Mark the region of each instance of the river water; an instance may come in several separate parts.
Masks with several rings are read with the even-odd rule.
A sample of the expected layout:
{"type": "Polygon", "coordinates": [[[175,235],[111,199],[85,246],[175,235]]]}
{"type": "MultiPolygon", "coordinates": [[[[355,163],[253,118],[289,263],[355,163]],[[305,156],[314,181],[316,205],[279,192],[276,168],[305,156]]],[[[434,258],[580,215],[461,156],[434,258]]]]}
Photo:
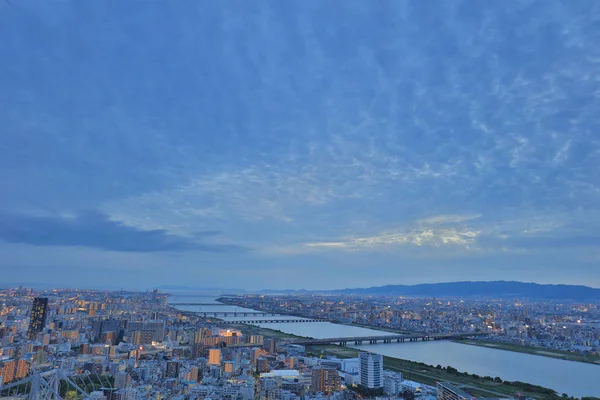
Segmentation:
{"type": "MultiPolygon", "coordinates": [[[[393,357],[434,365],[451,366],[463,372],[485,376],[499,377],[504,380],[525,382],[551,388],[560,394],[565,393],[575,397],[591,396],[600,397],[600,365],[569,361],[534,355],[469,345],[447,341],[432,341],[428,342],[410,342],[386,344],[358,345],[352,347],[393,357]]],[[[276,323],[260,324],[260,326],[300,336],[315,338],[324,338],[358,336],[385,335],[390,333],[375,330],[330,323],[276,323]]],[[[254,311],[235,306],[179,306],[180,310],[205,312],[224,311],[254,311]]],[[[170,302],[183,302],[216,303],[214,296],[172,296],[170,302]]],[[[230,321],[259,319],[300,319],[294,316],[279,316],[277,317],[239,317],[223,318],[230,321]]]]}

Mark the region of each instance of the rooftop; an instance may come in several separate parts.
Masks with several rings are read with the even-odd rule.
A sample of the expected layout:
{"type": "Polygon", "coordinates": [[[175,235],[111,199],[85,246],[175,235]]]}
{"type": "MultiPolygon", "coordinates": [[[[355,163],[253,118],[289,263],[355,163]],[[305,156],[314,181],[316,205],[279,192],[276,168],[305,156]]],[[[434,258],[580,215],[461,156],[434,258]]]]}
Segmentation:
{"type": "Polygon", "coordinates": [[[261,378],[266,377],[299,377],[300,373],[296,370],[273,370],[267,373],[261,373],[260,376],[261,378]]]}

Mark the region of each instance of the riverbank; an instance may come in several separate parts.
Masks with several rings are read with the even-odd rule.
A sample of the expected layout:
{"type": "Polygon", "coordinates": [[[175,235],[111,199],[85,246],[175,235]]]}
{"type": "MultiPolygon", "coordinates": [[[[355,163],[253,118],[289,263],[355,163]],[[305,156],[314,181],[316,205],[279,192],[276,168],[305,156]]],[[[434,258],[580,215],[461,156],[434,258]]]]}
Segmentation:
{"type": "MultiPolygon", "coordinates": [[[[390,357],[384,355],[384,368],[393,371],[402,372],[405,378],[433,386],[439,381],[447,381],[461,387],[477,397],[513,397],[517,393],[529,397],[540,399],[555,400],[563,398],[550,389],[524,383],[510,382],[501,382],[490,377],[480,377],[476,375],[471,375],[440,366],[435,367],[421,363],[390,357]]],[[[350,358],[357,357],[360,350],[341,346],[328,345],[324,346],[311,346],[306,350],[316,355],[332,355],[342,358],[350,358]]]]}
{"type": "Polygon", "coordinates": [[[455,342],[463,344],[516,352],[565,360],[589,363],[596,364],[596,365],[600,364],[600,356],[587,356],[565,351],[527,346],[490,341],[480,340],[456,340],[455,342]]]}
{"type": "MultiPolygon", "coordinates": [[[[552,400],[564,399],[550,389],[524,383],[501,382],[490,377],[482,377],[472,374],[463,373],[450,368],[439,366],[432,366],[417,362],[410,361],[384,355],[384,369],[402,372],[405,378],[411,380],[434,386],[439,381],[447,381],[463,388],[474,396],[481,397],[513,397],[517,393],[537,399],[552,400]]],[[[240,330],[247,334],[261,335],[281,340],[288,339],[304,339],[306,338],[277,330],[245,324],[241,324],[224,321],[219,321],[219,326],[240,330]]],[[[348,347],[333,345],[307,346],[307,354],[319,357],[330,355],[342,358],[350,358],[357,357],[360,350],[348,347]]]]}

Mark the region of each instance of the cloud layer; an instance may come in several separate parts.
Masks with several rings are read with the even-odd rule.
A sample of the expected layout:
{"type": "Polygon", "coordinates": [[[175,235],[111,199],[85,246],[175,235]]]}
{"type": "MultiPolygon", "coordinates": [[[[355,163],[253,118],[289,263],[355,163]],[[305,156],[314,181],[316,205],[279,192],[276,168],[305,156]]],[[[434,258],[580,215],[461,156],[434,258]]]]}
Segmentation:
{"type": "Polygon", "coordinates": [[[0,240],[9,243],[27,244],[37,246],[82,246],[113,251],[136,252],[162,252],[169,251],[174,252],[195,250],[200,251],[219,252],[240,250],[240,246],[207,243],[203,241],[206,237],[215,236],[218,232],[209,231],[205,232],[195,232],[192,237],[184,237],[171,234],[164,230],[142,230],[111,220],[104,214],[97,212],[87,212],[67,217],[48,217],[17,214],[0,214],[0,240]]]}
{"type": "Polygon", "coordinates": [[[90,265],[114,262],[134,276],[140,264],[157,273],[168,264],[177,275],[218,286],[233,278],[240,286],[290,285],[315,285],[314,279],[297,271],[318,271],[327,282],[351,286],[394,280],[410,269],[416,282],[437,279],[571,279],[600,286],[592,267],[600,258],[597,227],[600,222],[600,58],[599,3],[532,0],[475,3],[469,0],[395,1],[370,2],[349,0],[326,3],[309,0],[245,2],[90,2],[70,0],[51,5],[42,0],[0,3],[0,61],[0,107],[0,167],[1,251],[7,255],[0,267],[59,265],[75,270],[88,253],[90,265]],[[79,254],[77,264],[58,250],[66,245],[79,254]],[[380,279],[360,267],[377,265],[380,279]],[[216,277],[217,270],[237,272],[216,277]]]}

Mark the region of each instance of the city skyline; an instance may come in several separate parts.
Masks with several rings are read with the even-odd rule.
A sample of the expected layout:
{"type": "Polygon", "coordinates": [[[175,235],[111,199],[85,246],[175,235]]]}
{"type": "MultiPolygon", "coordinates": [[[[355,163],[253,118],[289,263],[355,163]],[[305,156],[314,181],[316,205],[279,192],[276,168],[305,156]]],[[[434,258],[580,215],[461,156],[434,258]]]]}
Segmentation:
{"type": "Polygon", "coordinates": [[[143,289],[166,285],[260,289],[330,289],[438,282],[510,280],[599,286],[600,142],[598,135],[600,60],[597,2],[521,1],[487,4],[455,0],[430,3],[343,1],[328,7],[312,1],[215,2],[49,2],[32,0],[0,3],[0,105],[3,139],[0,148],[0,253],[4,283],[73,287],[143,289]]]}
{"type": "Polygon", "coordinates": [[[1,314],[0,327],[0,394],[65,399],[72,388],[95,399],[133,398],[165,398],[188,394],[203,394],[212,398],[239,397],[243,399],[350,400],[383,392],[393,398],[429,398],[443,400],[450,397],[507,399],[520,398],[574,399],[593,400],[600,390],[597,379],[600,339],[597,334],[600,311],[598,301],[532,300],[517,301],[513,299],[389,297],[303,293],[280,295],[247,294],[216,297],[192,296],[203,303],[185,303],[159,291],[136,292],[53,289],[39,293],[29,288],[0,289],[1,314]],[[48,397],[46,391],[55,377],[65,381],[48,397]]]}

